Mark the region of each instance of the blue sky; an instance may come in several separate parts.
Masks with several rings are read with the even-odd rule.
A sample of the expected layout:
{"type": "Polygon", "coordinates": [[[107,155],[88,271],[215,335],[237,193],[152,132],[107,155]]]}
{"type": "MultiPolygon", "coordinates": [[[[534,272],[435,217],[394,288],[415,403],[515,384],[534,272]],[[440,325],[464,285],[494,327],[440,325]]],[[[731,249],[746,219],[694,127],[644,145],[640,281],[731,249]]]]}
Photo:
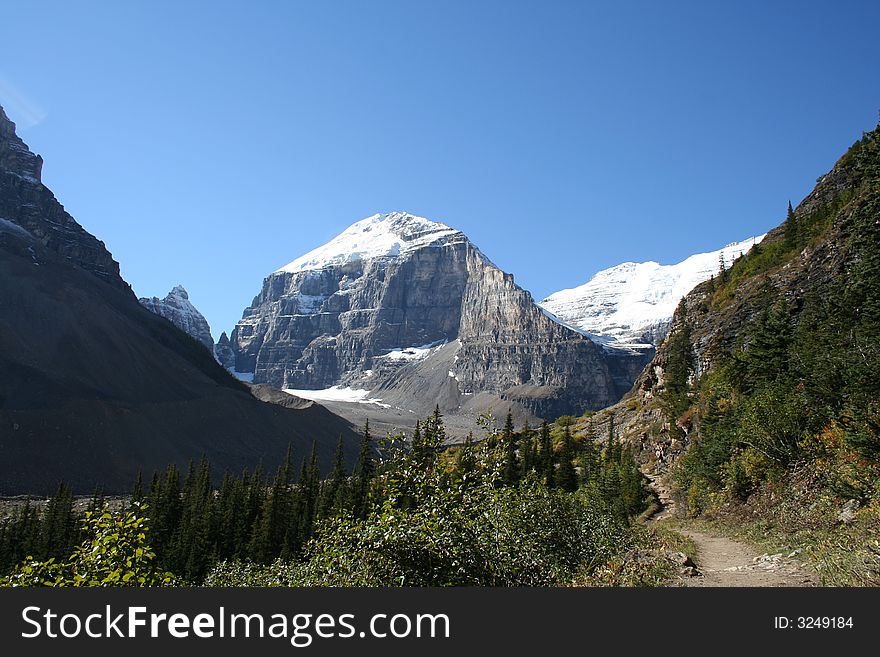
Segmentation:
{"type": "Polygon", "coordinates": [[[490,258],[539,299],[554,290],[582,283],[598,270],[626,260],[671,262],[766,230],[782,221],[789,198],[797,203],[849,145],[876,124],[880,100],[876,27],[880,22],[880,2],[383,2],[152,2],[15,2],[4,7],[4,32],[0,47],[0,102],[20,125],[20,134],[45,160],[44,181],[85,228],[106,242],[138,295],[161,296],[180,281],[218,334],[230,330],[269,273],[374,212],[401,209],[439,220],[465,231],[490,258]]]}

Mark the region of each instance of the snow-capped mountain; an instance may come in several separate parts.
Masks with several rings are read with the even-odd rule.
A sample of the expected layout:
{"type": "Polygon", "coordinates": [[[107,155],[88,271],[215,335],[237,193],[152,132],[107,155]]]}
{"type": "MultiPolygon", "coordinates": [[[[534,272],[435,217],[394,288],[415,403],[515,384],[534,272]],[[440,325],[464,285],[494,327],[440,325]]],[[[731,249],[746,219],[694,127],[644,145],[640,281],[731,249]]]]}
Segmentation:
{"type": "Polygon", "coordinates": [[[156,297],[139,299],[141,305],[156,314],[166,318],[182,330],[203,344],[213,353],[214,349],[214,343],[208,322],[198,309],[191,303],[187,290],[181,285],[176,285],[163,300],[156,297]]]}
{"type": "Polygon", "coordinates": [[[723,260],[726,268],[765,237],[761,235],[737,242],[715,251],[693,255],[674,265],[663,265],[652,261],[640,263],[627,262],[599,272],[583,285],[551,294],[540,303],[543,308],[564,322],[590,335],[607,346],[626,348],[657,345],[667,333],[671,319],[680,300],[698,284],[718,274],[723,260]]]}
{"type": "Polygon", "coordinates": [[[439,246],[467,239],[464,234],[442,223],[402,212],[393,212],[385,214],[375,214],[355,223],[327,243],[307,253],[281,268],[277,272],[297,272],[326,269],[330,267],[343,267],[367,260],[382,258],[396,258],[424,247],[439,246]]]}
{"type": "Polygon", "coordinates": [[[255,381],[288,390],[343,392],[418,412],[431,411],[437,403],[445,413],[478,412],[493,404],[516,405],[545,417],[607,406],[627,390],[643,362],[609,355],[590,340],[547,316],[508,274],[496,268],[462,232],[435,221],[402,212],[390,212],[359,220],[331,241],[270,274],[229,338],[235,356],[234,371],[255,381]]]}

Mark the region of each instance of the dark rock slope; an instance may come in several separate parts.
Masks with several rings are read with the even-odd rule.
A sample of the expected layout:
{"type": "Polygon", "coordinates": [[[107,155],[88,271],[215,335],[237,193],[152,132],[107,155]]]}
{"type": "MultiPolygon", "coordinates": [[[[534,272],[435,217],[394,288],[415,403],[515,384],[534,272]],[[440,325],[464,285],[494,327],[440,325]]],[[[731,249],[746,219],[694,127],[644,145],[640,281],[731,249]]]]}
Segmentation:
{"type": "Polygon", "coordinates": [[[203,347],[170,323],[143,308],[118,273],[118,266],[103,244],[78,225],[40,181],[41,158],[33,155],[15,134],[13,125],[0,109],[0,494],[47,493],[64,480],[80,493],[89,493],[99,484],[108,492],[127,491],[139,469],[148,474],[173,462],[185,467],[189,460],[208,456],[218,472],[262,465],[270,469],[281,459],[290,443],[302,456],[315,440],[321,462],[328,466],[340,433],[353,443],[356,439],[349,424],[317,404],[304,403],[288,408],[256,400],[247,387],[231,377],[203,347]]]}

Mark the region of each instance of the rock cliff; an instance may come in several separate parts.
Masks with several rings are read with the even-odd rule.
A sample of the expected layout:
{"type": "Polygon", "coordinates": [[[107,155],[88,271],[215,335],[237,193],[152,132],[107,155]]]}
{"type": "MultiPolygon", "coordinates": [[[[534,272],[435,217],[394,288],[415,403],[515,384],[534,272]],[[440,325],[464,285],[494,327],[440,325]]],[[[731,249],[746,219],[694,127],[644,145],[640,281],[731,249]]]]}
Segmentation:
{"type": "Polygon", "coordinates": [[[15,126],[0,106],[0,171],[2,190],[0,197],[0,218],[15,224],[28,232],[45,247],[53,251],[66,260],[88,271],[107,283],[131,293],[128,284],[120,277],[119,266],[102,242],[86,231],[65,210],[52,193],[41,181],[43,159],[38,155],[33,154],[15,132],[15,126]]]}

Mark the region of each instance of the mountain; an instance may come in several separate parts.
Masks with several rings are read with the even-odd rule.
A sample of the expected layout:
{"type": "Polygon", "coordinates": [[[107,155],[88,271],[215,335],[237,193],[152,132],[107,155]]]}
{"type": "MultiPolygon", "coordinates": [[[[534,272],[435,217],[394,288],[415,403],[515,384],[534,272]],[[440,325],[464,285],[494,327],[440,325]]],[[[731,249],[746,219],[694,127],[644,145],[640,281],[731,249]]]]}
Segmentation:
{"type": "Polygon", "coordinates": [[[214,343],[207,320],[189,300],[189,294],[183,286],[177,284],[163,300],[156,297],[139,299],[140,304],[152,312],[169,320],[176,326],[197,340],[213,353],[214,349],[214,343]]]}
{"type": "Polygon", "coordinates": [[[348,423],[315,403],[305,402],[287,407],[257,400],[247,387],[228,374],[203,347],[169,322],[143,308],[120,275],[118,265],[102,243],[80,226],[41,182],[42,161],[16,135],[14,125],[0,107],[0,410],[0,494],[43,493],[54,490],[62,479],[78,493],[91,493],[98,484],[108,493],[128,490],[139,469],[147,476],[173,462],[185,468],[188,461],[208,456],[218,473],[256,466],[261,460],[268,469],[281,460],[290,444],[301,456],[310,451],[313,439],[322,465],[330,466],[337,438],[343,434],[353,454],[355,437],[348,423]]]}
{"type": "Polygon", "coordinates": [[[673,314],[680,300],[699,284],[719,274],[722,264],[728,268],[765,237],[761,235],[737,242],[715,251],[693,255],[674,265],[662,265],[654,261],[640,263],[628,262],[598,272],[586,283],[577,287],[558,291],[541,301],[540,305],[563,321],[598,338],[611,348],[627,348],[658,345],[668,332],[673,314]]]}
{"type": "Polygon", "coordinates": [[[600,346],[546,314],[534,302],[530,294],[516,285],[513,276],[498,269],[463,233],[444,224],[401,212],[374,215],[355,223],[331,241],[270,274],[230,336],[237,371],[252,374],[255,382],[293,390],[354,389],[353,398],[369,398],[421,414],[437,405],[448,413],[476,413],[502,403],[542,416],[578,413],[612,404],[630,386],[636,373],[632,357],[611,358],[600,346]]]}

